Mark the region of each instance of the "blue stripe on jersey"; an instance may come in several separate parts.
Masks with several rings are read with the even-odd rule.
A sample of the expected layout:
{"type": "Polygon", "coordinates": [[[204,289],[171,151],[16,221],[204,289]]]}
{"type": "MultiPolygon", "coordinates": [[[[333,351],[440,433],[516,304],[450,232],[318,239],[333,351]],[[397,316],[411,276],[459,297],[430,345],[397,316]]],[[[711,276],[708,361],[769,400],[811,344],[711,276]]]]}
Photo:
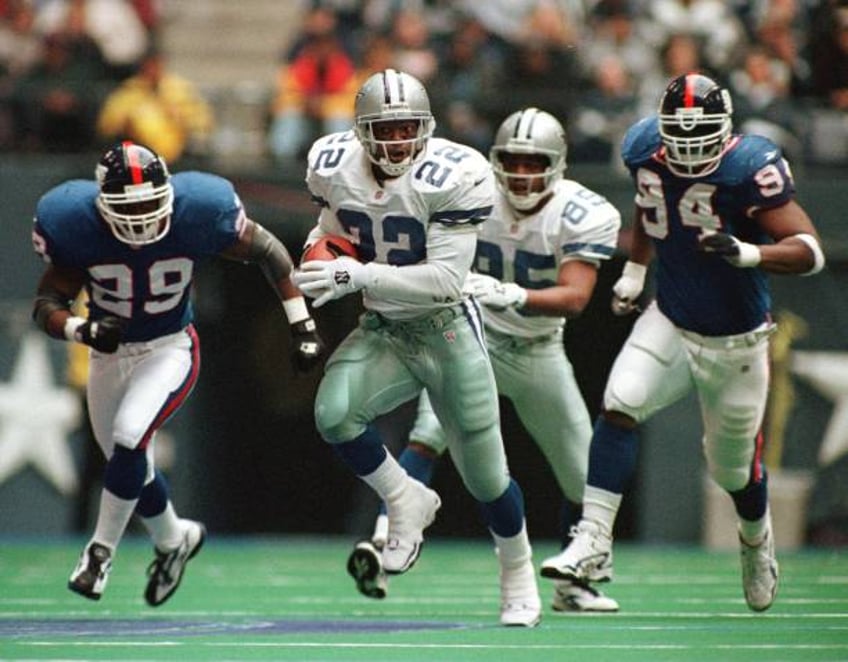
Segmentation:
{"type": "Polygon", "coordinates": [[[615,246],[612,246],[604,244],[581,242],[575,242],[573,243],[564,244],[562,248],[565,254],[582,253],[589,253],[598,255],[611,256],[615,253],[615,246]]]}
{"type": "Polygon", "coordinates": [[[467,210],[443,210],[431,215],[428,221],[442,224],[450,226],[463,224],[465,223],[478,224],[485,221],[491,214],[493,206],[489,206],[467,210]]]}

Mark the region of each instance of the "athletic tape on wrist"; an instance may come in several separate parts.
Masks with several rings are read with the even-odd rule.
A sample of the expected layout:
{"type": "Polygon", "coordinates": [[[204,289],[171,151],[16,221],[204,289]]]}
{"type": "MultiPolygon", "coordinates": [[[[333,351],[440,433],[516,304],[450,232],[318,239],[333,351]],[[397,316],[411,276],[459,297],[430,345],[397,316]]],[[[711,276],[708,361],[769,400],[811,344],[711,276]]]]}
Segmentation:
{"type": "Polygon", "coordinates": [[[71,316],[67,318],[63,328],[64,337],[69,341],[76,341],[76,333],[80,326],[87,322],[84,318],[77,316],[71,316]]]}
{"type": "Polygon", "coordinates": [[[310,318],[310,314],[307,307],[305,300],[301,295],[293,298],[284,300],[283,305],[284,311],[290,325],[298,323],[310,318]]]}

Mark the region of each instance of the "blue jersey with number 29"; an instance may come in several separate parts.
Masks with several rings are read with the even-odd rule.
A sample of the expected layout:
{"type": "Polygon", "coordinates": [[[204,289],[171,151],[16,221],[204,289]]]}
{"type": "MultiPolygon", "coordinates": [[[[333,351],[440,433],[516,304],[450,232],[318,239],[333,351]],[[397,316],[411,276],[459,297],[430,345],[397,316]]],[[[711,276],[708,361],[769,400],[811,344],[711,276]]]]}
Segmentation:
{"type": "Polygon", "coordinates": [[[243,206],[229,181],[214,175],[196,172],[184,172],[172,175],[171,182],[174,188],[174,208],[169,232],[156,243],[134,248],[116,239],[96,209],[97,183],[89,180],[70,180],[48,191],[37,204],[33,235],[34,246],[44,259],[58,266],[82,270],[87,274],[85,285],[89,295],[89,315],[92,320],[111,314],[129,322],[124,337],[125,342],[144,341],[179,331],[192,321],[193,315],[190,299],[190,288],[196,264],[206,257],[217,254],[235,242],[244,224],[243,206]]]}

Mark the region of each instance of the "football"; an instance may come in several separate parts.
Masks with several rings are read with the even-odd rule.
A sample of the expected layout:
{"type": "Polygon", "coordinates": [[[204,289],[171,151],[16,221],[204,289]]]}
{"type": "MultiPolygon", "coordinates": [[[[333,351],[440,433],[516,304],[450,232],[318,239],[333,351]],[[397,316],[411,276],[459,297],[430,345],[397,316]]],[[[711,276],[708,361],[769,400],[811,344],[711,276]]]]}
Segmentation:
{"type": "Polygon", "coordinates": [[[358,254],[356,246],[349,239],[336,235],[325,235],[317,240],[306,249],[304,251],[301,259],[301,263],[314,260],[328,261],[343,256],[348,256],[358,260],[358,254]]]}

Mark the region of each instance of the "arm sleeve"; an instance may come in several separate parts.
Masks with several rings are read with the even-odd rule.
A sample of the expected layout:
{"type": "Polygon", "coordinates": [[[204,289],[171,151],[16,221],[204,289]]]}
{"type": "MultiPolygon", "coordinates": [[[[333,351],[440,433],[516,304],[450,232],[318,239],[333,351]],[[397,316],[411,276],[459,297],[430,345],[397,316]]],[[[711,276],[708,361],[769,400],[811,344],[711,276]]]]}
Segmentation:
{"type": "Polygon", "coordinates": [[[379,298],[390,298],[417,303],[429,303],[459,301],[462,296],[462,285],[473,260],[477,239],[477,229],[471,226],[448,227],[440,224],[432,224],[428,230],[427,251],[427,261],[416,265],[394,266],[386,264],[370,263],[365,265],[368,275],[366,289],[369,294],[379,298]]]}
{"type": "Polygon", "coordinates": [[[257,264],[268,280],[274,285],[281,279],[289,277],[293,267],[293,261],[287,250],[280,240],[259,224],[255,222],[249,251],[247,257],[249,261],[257,264]]]}

